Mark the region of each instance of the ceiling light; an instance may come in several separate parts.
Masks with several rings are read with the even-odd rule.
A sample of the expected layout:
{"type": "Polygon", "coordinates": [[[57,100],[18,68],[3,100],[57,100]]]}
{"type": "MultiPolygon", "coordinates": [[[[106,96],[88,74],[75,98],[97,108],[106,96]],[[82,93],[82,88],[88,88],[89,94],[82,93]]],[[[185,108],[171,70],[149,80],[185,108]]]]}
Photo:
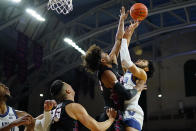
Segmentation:
{"type": "Polygon", "coordinates": [[[82,54],[85,55],[85,51],[81,49],[78,45],[75,45],[77,44],[70,39],[69,38],[65,38],[64,41],[73,47],[77,50],[82,54]]]}
{"type": "Polygon", "coordinates": [[[22,1],[20,0],[10,0],[15,3],[20,3],[22,1]]]}
{"type": "Polygon", "coordinates": [[[45,22],[45,18],[44,18],[40,15],[35,11],[35,10],[28,8],[27,7],[26,12],[31,15],[38,20],[43,22],[44,20],[45,22]]]}

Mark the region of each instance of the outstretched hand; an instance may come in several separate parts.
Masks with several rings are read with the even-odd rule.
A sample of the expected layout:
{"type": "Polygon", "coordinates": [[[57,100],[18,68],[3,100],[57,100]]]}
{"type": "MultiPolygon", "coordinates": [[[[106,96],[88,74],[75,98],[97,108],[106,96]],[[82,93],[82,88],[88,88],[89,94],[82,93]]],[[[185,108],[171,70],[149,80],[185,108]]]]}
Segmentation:
{"type": "Polygon", "coordinates": [[[44,105],[44,111],[48,111],[52,110],[53,107],[57,106],[57,104],[55,100],[45,100],[44,105]]]}
{"type": "Polygon", "coordinates": [[[129,39],[129,36],[130,38],[136,28],[139,26],[140,22],[138,21],[134,21],[133,24],[130,20],[130,24],[127,28],[126,26],[125,32],[123,38],[129,39]]]}
{"type": "Polygon", "coordinates": [[[124,22],[125,20],[128,16],[129,12],[127,10],[127,13],[125,13],[125,9],[123,5],[120,11],[120,22],[119,20],[118,30],[116,34],[116,40],[121,40],[123,38],[124,32],[124,22]]]}
{"type": "Polygon", "coordinates": [[[117,110],[116,112],[113,108],[109,108],[108,110],[107,108],[106,114],[107,112],[107,116],[111,119],[115,119],[117,114],[117,110]]]}
{"type": "Polygon", "coordinates": [[[121,13],[120,18],[122,20],[126,20],[128,16],[129,12],[129,9],[125,14],[125,7],[123,5],[120,11],[120,15],[121,13]]]}
{"type": "Polygon", "coordinates": [[[129,30],[134,30],[139,26],[140,22],[138,21],[134,21],[133,24],[131,20],[130,23],[129,27],[131,29],[129,30]]]}

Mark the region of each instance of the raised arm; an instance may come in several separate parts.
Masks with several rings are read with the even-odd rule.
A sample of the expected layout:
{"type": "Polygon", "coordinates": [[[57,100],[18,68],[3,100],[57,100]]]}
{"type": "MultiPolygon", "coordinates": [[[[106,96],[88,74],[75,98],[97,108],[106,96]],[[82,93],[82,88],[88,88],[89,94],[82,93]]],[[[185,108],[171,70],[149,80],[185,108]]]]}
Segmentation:
{"type": "Polygon", "coordinates": [[[122,37],[123,39],[124,31],[124,22],[125,20],[128,16],[128,12],[129,14],[128,10],[126,14],[125,12],[125,8],[123,6],[120,11],[120,13],[121,13],[119,22],[118,29],[116,34],[115,43],[112,49],[112,50],[109,55],[112,56],[113,55],[117,58],[119,54],[121,42],[122,37]]]}
{"type": "Polygon", "coordinates": [[[69,116],[70,116],[74,119],[80,121],[84,126],[93,131],[103,131],[107,129],[111,126],[115,119],[117,113],[113,110],[110,110],[109,117],[109,119],[103,122],[98,122],[90,116],[82,105],[75,103],[74,103],[67,105],[65,108],[65,109],[69,116]]]}
{"type": "Polygon", "coordinates": [[[122,39],[122,42],[120,52],[121,60],[122,68],[126,70],[129,70],[133,75],[134,76],[135,76],[139,79],[144,81],[145,83],[147,79],[147,75],[146,72],[142,69],[138,67],[132,62],[129,52],[127,44],[127,39],[122,39]]]}
{"type": "Polygon", "coordinates": [[[146,83],[147,77],[147,76],[146,72],[142,69],[138,67],[133,63],[133,64],[134,65],[130,66],[127,61],[123,60],[122,63],[122,67],[129,70],[133,75],[134,76],[136,76],[139,80],[143,80],[144,82],[145,83],[146,83]]]}
{"type": "Polygon", "coordinates": [[[131,39],[132,36],[135,30],[139,25],[139,22],[138,21],[134,21],[134,23],[130,22],[130,24],[125,30],[125,34],[124,32],[123,38],[127,39],[127,46],[129,47],[131,39]]]}
{"type": "Polygon", "coordinates": [[[57,105],[56,101],[52,100],[45,100],[44,105],[44,113],[40,115],[37,117],[36,116],[36,120],[34,129],[39,130],[44,129],[48,129],[50,126],[52,120],[52,116],[50,111],[53,110],[51,109],[57,105]]]}

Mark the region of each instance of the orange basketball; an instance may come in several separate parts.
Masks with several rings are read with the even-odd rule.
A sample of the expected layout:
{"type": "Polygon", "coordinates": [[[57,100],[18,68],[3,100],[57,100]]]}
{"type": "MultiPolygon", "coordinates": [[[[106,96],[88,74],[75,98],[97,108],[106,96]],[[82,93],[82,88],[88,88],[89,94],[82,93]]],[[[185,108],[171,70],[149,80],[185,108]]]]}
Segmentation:
{"type": "Polygon", "coordinates": [[[140,3],[136,3],[131,7],[130,12],[130,14],[133,19],[137,21],[141,21],[145,19],[148,15],[148,9],[144,4],[140,3]]]}

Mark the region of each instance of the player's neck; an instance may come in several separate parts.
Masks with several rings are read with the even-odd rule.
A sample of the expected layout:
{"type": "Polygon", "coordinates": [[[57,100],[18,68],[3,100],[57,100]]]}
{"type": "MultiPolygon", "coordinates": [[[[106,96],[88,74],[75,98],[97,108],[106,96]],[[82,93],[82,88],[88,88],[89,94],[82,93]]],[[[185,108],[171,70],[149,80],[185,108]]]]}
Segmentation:
{"type": "Polygon", "coordinates": [[[7,107],[5,101],[0,101],[0,114],[5,114],[6,110],[7,112],[7,107]]]}
{"type": "Polygon", "coordinates": [[[105,64],[107,63],[103,64],[103,65],[108,67],[111,68],[112,68],[112,64],[109,63],[105,64]]]}
{"type": "Polygon", "coordinates": [[[66,97],[66,100],[69,100],[74,101],[74,97],[70,95],[66,97]]]}

